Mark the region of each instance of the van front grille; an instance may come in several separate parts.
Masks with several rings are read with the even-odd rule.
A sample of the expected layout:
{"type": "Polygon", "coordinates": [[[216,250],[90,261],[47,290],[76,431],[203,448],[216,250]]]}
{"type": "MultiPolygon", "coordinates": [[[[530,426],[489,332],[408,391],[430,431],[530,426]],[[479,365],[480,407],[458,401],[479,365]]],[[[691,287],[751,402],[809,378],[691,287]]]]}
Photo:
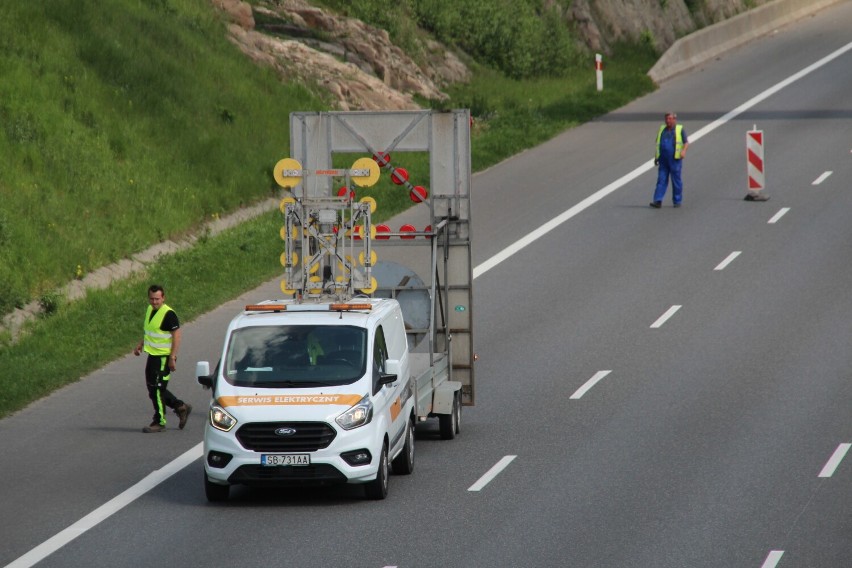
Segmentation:
{"type": "Polygon", "coordinates": [[[259,452],[311,452],[328,447],[336,436],[336,431],[326,423],[316,422],[266,422],[262,423],[246,423],[238,429],[236,436],[239,441],[246,449],[259,452]]]}

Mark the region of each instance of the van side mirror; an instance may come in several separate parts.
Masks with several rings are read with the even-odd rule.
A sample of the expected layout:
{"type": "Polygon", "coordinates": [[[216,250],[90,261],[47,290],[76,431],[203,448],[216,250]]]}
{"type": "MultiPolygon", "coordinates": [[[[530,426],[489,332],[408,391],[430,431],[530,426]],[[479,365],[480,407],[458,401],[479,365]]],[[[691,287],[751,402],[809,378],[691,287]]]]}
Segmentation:
{"type": "Polygon", "coordinates": [[[208,361],[200,361],[196,363],[196,377],[199,384],[206,388],[213,388],[213,378],[210,374],[210,366],[208,361]]]}
{"type": "Polygon", "coordinates": [[[396,381],[399,376],[395,374],[391,374],[383,373],[379,375],[379,384],[382,385],[390,384],[396,381]]]}
{"type": "Polygon", "coordinates": [[[379,384],[382,385],[391,384],[397,380],[400,372],[400,360],[388,359],[385,363],[385,373],[382,373],[379,378],[379,384]]]}
{"type": "Polygon", "coordinates": [[[385,363],[386,374],[400,375],[400,361],[395,359],[388,359],[385,363]]]}

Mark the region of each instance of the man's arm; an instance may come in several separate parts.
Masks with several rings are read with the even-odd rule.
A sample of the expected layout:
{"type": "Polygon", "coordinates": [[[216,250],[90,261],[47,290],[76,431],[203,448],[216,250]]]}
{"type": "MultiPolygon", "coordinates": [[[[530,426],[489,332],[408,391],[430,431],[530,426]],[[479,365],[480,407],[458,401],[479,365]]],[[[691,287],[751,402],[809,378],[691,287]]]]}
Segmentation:
{"type": "Polygon", "coordinates": [[[171,332],[172,338],[172,343],[171,352],[169,356],[168,364],[170,371],[176,371],[176,365],[177,357],[181,342],[181,329],[177,328],[171,332]]]}

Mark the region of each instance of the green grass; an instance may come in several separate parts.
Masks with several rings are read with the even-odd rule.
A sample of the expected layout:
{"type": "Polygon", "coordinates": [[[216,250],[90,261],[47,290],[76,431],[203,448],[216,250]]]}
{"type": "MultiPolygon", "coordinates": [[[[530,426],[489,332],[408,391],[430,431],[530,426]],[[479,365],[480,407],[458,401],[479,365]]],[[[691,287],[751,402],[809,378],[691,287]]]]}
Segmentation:
{"type": "Polygon", "coordinates": [[[216,214],[227,212],[270,194],[272,165],[289,151],[288,122],[291,109],[322,108],[321,100],[299,84],[282,84],[271,71],[255,67],[227,41],[224,26],[208,0],[110,0],[76,2],[41,0],[34,2],[4,2],[0,12],[0,148],[3,174],[0,186],[0,313],[5,313],[52,288],[147,247],[151,243],[184,233],[216,214]]]}
{"type": "MultiPolygon", "coordinates": [[[[103,0],[97,3],[44,0],[37,2],[4,2],[0,9],[0,161],[0,314],[38,297],[49,313],[30,324],[19,342],[0,336],[0,415],[6,415],[128,353],[139,338],[148,284],[161,282],[184,323],[280,273],[280,215],[276,211],[157,262],[144,274],[73,302],[61,301],[54,289],[95,268],[130,255],[158,241],[196,228],[201,222],[275,193],[271,166],[289,154],[288,125],[290,111],[324,110],[321,98],[302,86],[283,84],[268,71],[251,65],[225,38],[224,27],[206,0],[103,0]]],[[[475,118],[472,145],[474,171],[478,171],[653,90],[645,73],[656,60],[649,48],[624,45],[606,59],[605,91],[596,91],[592,56],[558,76],[520,80],[478,64],[471,84],[452,87],[446,108],[470,108],[475,118]]],[[[376,187],[358,190],[358,196],[374,195],[380,203],[374,221],[385,220],[412,204],[406,191],[383,175],[376,187]]],[[[393,165],[408,168],[411,184],[429,186],[426,155],[394,153],[393,165]]],[[[358,155],[335,156],[335,167],[349,167],[358,155]]]]}
{"type": "Polygon", "coordinates": [[[475,118],[472,164],[475,171],[486,168],[520,151],[537,145],[568,129],[621,106],[653,90],[653,84],[646,74],[657,58],[651,49],[620,44],[613,55],[607,58],[603,92],[597,92],[593,55],[584,65],[568,69],[562,78],[540,78],[521,81],[507,78],[501,74],[487,69],[478,71],[470,85],[457,86],[451,90],[454,106],[470,108],[475,118]]]}

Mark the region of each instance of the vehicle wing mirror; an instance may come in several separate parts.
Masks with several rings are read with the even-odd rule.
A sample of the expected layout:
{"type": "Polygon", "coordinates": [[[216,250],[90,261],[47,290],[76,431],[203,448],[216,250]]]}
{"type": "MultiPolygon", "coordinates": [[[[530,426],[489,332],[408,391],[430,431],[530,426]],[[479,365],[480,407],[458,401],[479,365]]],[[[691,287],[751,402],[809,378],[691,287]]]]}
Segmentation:
{"type": "Polygon", "coordinates": [[[208,361],[200,361],[196,363],[196,375],[198,383],[206,388],[212,388],[213,384],[213,378],[210,374],[210,366],[208,361]]]}
{"type": "Polygon", "coordinates": [[[380,375],[379,382],[382,385],[394,383],[398,378],[400,371],[400,360],[387,359],[385,363],[385,372],[380,375]]]}
{"type": "Polygon", "coordinates": [[[387,359],[385,364],[386,374],[400,375],[400,361],[395,359],[387,359]]]}

